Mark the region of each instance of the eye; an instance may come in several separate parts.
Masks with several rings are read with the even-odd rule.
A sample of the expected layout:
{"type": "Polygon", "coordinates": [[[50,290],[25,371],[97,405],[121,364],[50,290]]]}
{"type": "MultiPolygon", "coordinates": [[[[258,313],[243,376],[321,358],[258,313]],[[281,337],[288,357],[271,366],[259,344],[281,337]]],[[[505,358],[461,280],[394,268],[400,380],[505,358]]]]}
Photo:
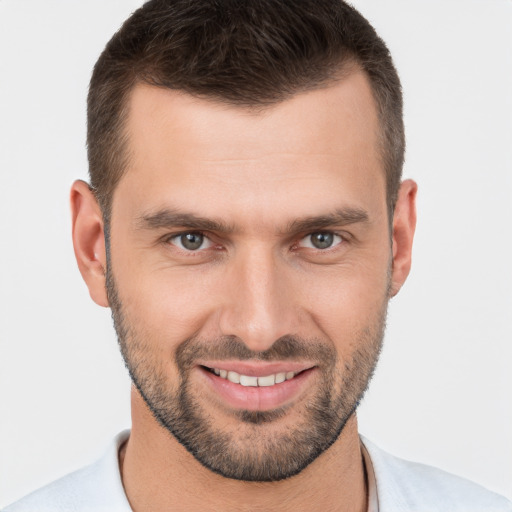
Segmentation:
{"type": "Polygon", "coordinates": [[[340,236],[331,232],[316,232],[308,235],[301,240],[298,245],[302,247],[324,250],[340,244],[344,239],[340,236]]]}
{"type": "Polygon", "coordinates": [[[212,246],[212,242],[204,235],[202,233],[194,232],[188,232],[173,236],[169,240],[169,242],[181,249],[187,251],[197,251],[201,249],[206,249],[212,246]]]}

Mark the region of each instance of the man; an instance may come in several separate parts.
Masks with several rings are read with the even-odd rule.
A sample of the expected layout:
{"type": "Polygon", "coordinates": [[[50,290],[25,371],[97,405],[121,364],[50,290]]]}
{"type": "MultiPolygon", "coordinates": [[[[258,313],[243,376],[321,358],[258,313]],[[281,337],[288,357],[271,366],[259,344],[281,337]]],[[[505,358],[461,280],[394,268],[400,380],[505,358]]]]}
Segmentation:
{"type": "Polygon", "coordinates": [[[353,511],[512,510],[510,503],[468,482],[434,469],[397,460],[358,436],[355,412],[375,367],[381,347],[388,300],[398,292],[409,272],[415,221],[416,183],[401,180],[404,145],[400,83],[384,43],[358,13],[341,1],[152,2],[136,12],[110,42],[96,65],[90,87],[88,140],[91,186],[77,181],[72,188],[73,238],[79,268],[95,303],[111,307],[122,353],[133,381],[131,433],[121,434],[103,460],[27,497],[6,510],[347,510],[353,511]]]}

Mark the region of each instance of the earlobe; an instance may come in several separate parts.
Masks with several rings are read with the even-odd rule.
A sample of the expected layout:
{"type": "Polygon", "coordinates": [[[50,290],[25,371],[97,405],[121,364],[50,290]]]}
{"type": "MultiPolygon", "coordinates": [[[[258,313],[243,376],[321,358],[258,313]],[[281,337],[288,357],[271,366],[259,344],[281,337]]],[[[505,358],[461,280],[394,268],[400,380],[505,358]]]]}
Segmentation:
{"type": "Polygon", "coordinates": [[[417,184],[412,180],[405,180],[400,187],[393,219],[393,244],[392,249],[393,253],[392,274],[390,296],[395,296],[403,285],[409,273],[411,267],[412,249],[413,240],[416,224],[416,204],[417,184]]]}
{"type": "Polygon", "coordinates": [[[72,236],[75,255],[80,272],[89,290],[91,298],[100,306],[109,307],[105,283],[106,255],[103,219],[101,210],[95,197],[88,184],[78,179],[72,186],[70,196],[72,219],[72,236]]]}

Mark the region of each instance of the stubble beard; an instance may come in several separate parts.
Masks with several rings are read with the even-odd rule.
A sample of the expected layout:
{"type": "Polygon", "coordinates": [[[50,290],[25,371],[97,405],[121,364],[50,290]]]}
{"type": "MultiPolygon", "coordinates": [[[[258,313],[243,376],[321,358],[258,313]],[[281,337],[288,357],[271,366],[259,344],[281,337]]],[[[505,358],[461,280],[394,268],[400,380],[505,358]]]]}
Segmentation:
{"type": "Polygon", "coordinates": [[[175,352],[175,363],[179,372],[179,382],[174,387],[169,381],[163,362],[154,356],[151,343],[135,329],[127,317],[117,291],[111,270],[107,269],[107,290],[115,328],[124,361],[133,382],[155,419],[205,467],[224,477],[237,480],[266,482],[282,480],[298,474],[335,442],[362,399],[375,369],[382,346],[388,299],[384,298],[381,310],[372,323],[350,340],[357,348],[348,360],[340,361],[332,344],[322,340],[285,336],[278,339],[267,351],[255,352],[248,349],[239,338],[228,336],[215,340],[185,339],[175,352]],[[205,410],[203,397],[196,393],[190,382],[192,370],[201,358],[205,360],[259,360],[263,361],[306,360],[315,361],[317,365],[317,389],[311,398],[297,406],[294,417],[301,418],[283,428],[279,428],[279,421],[288,414],[287,406],[269,411],[230,411],[238,426],[230,430],[219,428],[215,423],[215,413],[210,414],[205,410]]]}

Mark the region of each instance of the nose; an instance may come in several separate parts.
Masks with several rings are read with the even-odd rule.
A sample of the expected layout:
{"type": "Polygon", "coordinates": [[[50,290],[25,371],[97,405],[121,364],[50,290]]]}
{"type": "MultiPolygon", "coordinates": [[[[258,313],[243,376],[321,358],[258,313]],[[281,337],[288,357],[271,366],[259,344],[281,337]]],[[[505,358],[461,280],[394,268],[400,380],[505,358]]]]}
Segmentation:
{"type": "Polygon", "coordinates": [[[274,342],[284,335],[296,334],[299,328],[300,312],[293,296],[293,280],[285,262],[264,248],[251,247],[239,254],[231,264],[224,275],[223,292],[225,299],[219,318],[221,335],[237,336],[252,351],[263,351],[271,347],[274,342]]]}

